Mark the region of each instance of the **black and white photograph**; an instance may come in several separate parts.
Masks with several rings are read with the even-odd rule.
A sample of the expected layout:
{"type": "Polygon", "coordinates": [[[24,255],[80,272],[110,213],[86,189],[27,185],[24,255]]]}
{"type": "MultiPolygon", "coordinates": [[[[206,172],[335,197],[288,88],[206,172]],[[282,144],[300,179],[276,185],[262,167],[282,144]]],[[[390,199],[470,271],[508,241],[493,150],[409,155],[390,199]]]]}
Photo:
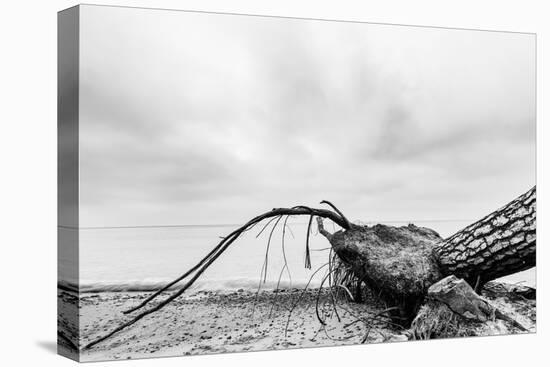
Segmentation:
{"type": "Polygon", "coordinates": [[[89,5],[81,5],[58,12],[58,353],[81,362],[369,344],[532,333],[537,331],[536,282],[536,37],[534,33],[493,31],[315,19],[89,5]]]}

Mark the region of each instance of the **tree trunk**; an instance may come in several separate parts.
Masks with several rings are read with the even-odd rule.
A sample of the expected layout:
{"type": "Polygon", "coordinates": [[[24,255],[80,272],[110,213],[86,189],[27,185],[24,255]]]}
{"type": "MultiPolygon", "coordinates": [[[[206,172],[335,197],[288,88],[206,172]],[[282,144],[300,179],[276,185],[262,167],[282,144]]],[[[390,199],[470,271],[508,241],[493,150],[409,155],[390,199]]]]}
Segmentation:
{"type": "Polygon", "coordinates": [[[434,254],[439,264],[442,275],[453,275],[466,280],[473,286],[479,286],[491,280],[534,267],[536,260],[536,187],[533,188],[505,206],[475,223],[470,225],[444,241],[435,249],[434,254]]]}

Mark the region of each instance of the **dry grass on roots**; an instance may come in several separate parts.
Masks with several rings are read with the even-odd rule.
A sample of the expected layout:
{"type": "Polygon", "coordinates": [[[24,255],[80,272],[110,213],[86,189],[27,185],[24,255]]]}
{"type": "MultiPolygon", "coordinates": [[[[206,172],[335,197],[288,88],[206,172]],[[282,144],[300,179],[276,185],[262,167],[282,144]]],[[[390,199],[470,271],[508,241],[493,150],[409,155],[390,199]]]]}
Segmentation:
{"type": "Polygon", "coordinates": [[[410,331],[413,339],[418,340],[453,337],[474,336],[475,334],[470,326],[468,327],[469,322],[463,319],[443,304],[438,302],[429,301],[421,307],[417,315],[411,325],[410,331]]]}
{"type": "Polygon", "coordinates": [[[333,270],[333,277],[330,284],[335,287],[335,292],[337,296],[356,302],[361,302],[367,297],[363,293],[367,290],[362,286],[362,282],[355,274],[350,267],[346,265],[340,260],[336,254],[331,254],[331,266],[333,270]]]}

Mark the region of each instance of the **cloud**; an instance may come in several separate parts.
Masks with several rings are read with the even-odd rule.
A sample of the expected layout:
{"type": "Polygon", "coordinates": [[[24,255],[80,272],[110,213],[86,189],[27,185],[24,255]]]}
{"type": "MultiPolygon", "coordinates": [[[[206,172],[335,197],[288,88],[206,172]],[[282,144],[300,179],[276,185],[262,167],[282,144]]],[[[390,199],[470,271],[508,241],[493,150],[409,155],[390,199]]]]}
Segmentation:
{"type": "Polygon", "coordinates": [[[450,31],[389,26],[175,12],[150,12],[132,9],[85,7],[82,15],[80,152],[81,198],[81,226],[193,223],[235,223],[275,206],[303,204],[316,205],[322,198],[337,202],[352,219],[372,219],[474,216],[504,198],[509,198],[534,184],[534,44],[532,36],[485,32],[450,31]]]}

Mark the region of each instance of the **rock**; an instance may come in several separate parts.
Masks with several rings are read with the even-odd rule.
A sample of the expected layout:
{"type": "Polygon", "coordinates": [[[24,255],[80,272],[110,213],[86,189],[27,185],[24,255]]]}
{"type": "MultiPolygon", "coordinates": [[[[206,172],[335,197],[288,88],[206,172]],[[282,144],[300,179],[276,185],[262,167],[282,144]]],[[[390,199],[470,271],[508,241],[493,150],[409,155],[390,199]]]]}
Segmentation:
{"type": "Polygon", "coordinates": [[[479,295],[475,293],[471,286],[464,279],[458,279],[455,275],[451,275],[430,286],[427,293],[428,297],[443,303],[455,312],[467,319],[483,322],[490,320],[494,320],[495,316],[495,308],[479,295]]]}

